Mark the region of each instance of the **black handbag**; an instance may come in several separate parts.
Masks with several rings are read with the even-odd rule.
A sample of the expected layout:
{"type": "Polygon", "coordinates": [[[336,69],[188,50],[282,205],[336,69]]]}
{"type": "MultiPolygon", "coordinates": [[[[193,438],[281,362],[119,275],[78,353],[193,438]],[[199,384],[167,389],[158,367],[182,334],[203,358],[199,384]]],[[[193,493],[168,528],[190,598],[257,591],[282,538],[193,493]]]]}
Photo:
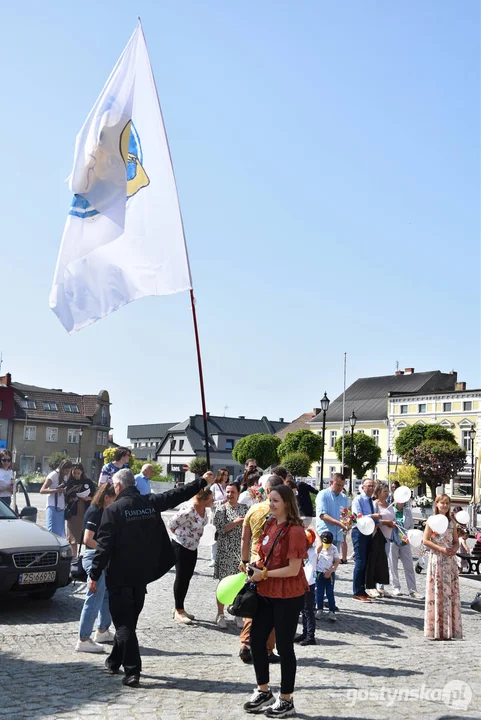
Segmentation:
{"type": "MultiPolygon", "coordinates": [[[[257,590],[257,583],[248,580],[238,593],[229,609],[229,613],[237,617],[250,618],[254,618],[258,611],[259,603],[265,600],[263,596],[259,596],[257,590]]],[[[284,526],[278,534],[270,550],[265,562],[266,567],[273,551],[284,529],[284,526]]]]}
{"type": "Polygon", "coordinates": [[[87,574],[84,569],[83,566],[81,550],[83,537],[79,545],[77,558],[72,559],[71,563],[70,572],[70,576],[72,580],[81,582],[85,582],[87,579],[87,574]]]}

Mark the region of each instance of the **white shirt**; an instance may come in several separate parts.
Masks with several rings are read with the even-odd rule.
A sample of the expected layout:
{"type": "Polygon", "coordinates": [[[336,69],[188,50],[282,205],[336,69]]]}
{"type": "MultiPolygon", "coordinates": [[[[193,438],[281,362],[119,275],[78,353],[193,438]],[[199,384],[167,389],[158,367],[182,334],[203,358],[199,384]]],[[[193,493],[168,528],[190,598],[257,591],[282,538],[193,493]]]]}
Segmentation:
{"type": "Polygon", "coordinates": [[[218,502],[222,501],[226,499],[226,494],[225,489],[222,485],[218,483],[214,483],[214,484],[210,486],[214,496],[214,502],[218,502]]]}
{"type": "Polygon", "coordinates": [[[317,564],[317,553],[315,547],[311,546],[307,551],[308,557],[304,565],[304,571],[309,587],[315,583],[315,575],[317,564]]]}
{"type": "Polygon", "coordinates": [[[331,569],[335,561],[335,560],[339,559],[339,553],[336,546],[333,544],[326,549],[322,548],[318,556],[317,563],[317,571],[322,573],[326,571],[331,569]]]}
{"type": "Polygon", "coordinates": [[[11,481],[13,478],[13,473],[12,469],[4,470],[0,468],[0,497],[6,497],[10,498],[12,494],[8,490],[8,488],[11,488],[11,481]]]}
{"type": "MultiPolygon", "coordinates": [[[[375,506],[376,512],[381,513],[381,520],[390,520],[395,521],[396,519],[395,512],[393,507],[385,508],[381,507],[376,501],[375,506]]],[[[393,529],[381,523],[376,527],[379,528],[387,540],[390,540],[392,537],[393,529]]]]}
{"type": "MultiPolygon", "coordinates": [[[[47,494],[47,503],[46,507],[56,507],[59,511],[65,509],[65,500],[64,493],[59,494],[55,493],[47,494]],[[57,496],[57,504],[54,502],[57,496]]],[[[46,479],[51,479],[50,488],[53,489],[58,488],[59,482],[59,474],[58,470],[50,472],[46,479]]]]}

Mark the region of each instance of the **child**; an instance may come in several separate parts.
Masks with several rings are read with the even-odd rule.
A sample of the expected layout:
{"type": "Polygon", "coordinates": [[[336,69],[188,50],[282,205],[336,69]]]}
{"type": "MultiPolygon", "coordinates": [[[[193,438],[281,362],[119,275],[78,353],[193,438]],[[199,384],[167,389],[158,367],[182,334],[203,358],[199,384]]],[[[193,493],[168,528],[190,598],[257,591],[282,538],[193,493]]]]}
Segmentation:
{"type": "Polygon", "coordinates": [[[424,632],[425,637],[438,640],[462,639],[462,626],[459,587],[458,570],[455,557],[459,547],[457,532],[455,524],[450,515],[450,498],[445,494],[439,494],[434,501],[434,514],[444,514],[449,521],[447,530],[441,535],[436,533],[426,524],[423,541],[424,545],[431,550],[428,563],[426,589],[424,632]]]}
{"type": "Polygon", "coordinates": [[[469,571],[470,565],[468,561],[464,556],[471,555],[471,551],[466,541],[468,537],[468,531],[464,528],[457,527],[457,531],[459,543],[459,554],[456,555],[456,561],[458,568],[459,572],[465,571],[469,571]]]}
{"type": "Polygon", "coordinates": [[[302,611],[303,632],[294,638],[294,642],[304,646],[316,644],[315,637],[315,584],[317,560],[317,553],[314,545],[317,535],[313,529],[307,528],[305,531],[308,543],[308,557],[304,565],[304,572],[310,589],[304,593],[304,607],[302,611]]]}
{"type": "Polygon", "coordinates": [[[329,531],[323,531],[320,536],[321,544],[317,548],[316,584],[317,596],[317,604],[318,610],[316,614],[317,619],[322,618],[324,597],[324,592],[327,596],[329,611],[327,620],[336,621],[336,608],[334,596],[334,582],[335,578],[334,574],[339,564],[340,558],[337,548],[333,543],[333,534],[329,531]]]}

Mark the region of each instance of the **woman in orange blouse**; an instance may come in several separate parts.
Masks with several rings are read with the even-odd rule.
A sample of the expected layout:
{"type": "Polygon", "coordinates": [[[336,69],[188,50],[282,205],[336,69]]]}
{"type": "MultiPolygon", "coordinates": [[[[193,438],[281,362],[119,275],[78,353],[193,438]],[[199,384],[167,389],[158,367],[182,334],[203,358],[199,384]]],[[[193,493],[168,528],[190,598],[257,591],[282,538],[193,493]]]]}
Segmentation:
{"type": "Polygon", "coordinates": [[[251,650],[258,687],[244,707],[245,712],[258,713],[264,710],[267,717],[287,717],[295,714],[292,696],[294,689],[296,669],[296,659],[294,651],[294,641],[299,615],[304,603],[304,594],[308,589],[302,562],[307,556],[307,540],[294,493],[290,487],[283,485],[272,488],[269,498],[271,518],[267,521],[257,549],[260,559],[256,566],[252,566],[251,580],[257,583],[259,599],[258,611],[252,622],[251,637],[251,650]],[[274,627],[277,647],[281,660],[281,683],[280,694],[276,702],[269,686],[269,665],[266,644],[267,638],[274,627]],[[269,553],[273,546],[273,551],[268,559],[269,553]]]}

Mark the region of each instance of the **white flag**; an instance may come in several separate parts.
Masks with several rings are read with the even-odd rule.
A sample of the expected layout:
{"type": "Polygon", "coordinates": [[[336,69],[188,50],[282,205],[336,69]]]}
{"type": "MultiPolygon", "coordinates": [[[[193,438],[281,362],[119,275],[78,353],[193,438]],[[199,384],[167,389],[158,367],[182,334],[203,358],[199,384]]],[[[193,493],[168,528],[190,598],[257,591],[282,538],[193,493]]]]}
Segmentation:
{"type": "Polygon", "coordinates": [[[107,315],[133,300],[150,295],[165,295],[191,289],[192,285],[178,198],[168,144],[142,28],[139,23],[77,137],[73,170],[69,180],[74,197],[65,226],[50,297],[50,306],[68,331],[73,332],[107,315]]]}

